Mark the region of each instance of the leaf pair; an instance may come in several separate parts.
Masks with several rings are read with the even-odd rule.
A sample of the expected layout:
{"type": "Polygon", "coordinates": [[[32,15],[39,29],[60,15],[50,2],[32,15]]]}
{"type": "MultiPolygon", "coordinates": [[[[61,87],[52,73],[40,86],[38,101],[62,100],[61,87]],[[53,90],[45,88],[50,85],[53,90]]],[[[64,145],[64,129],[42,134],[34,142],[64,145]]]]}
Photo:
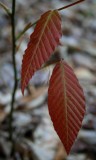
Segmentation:
{"type": "MultiPolygon", "coordinates": [[[[76,138],[82,122],[84,116],[85,108],[85,101],[83,92],[75,75],[71,67],[70,67],[63,61],[59,61],[61,62],[58,62],[53,71],[49,86],[48,95],[48,106],[50,115],[53,122],[54,127],[62,142],[64,146],[67,153],[69,153],[72,146],[76,138]]],[[[30,40],[28,44],[27,48],[23,57],[22,65],[21,82],[21,86],[22,92],[24,95],[24,90],[35,71],[39,69],[49,58],[59,43],[59,40],[62,34],[61,25],[61,19],[59,14],[57,10],[52,10],[54,11],[49,11],[43,14],[37,24],[34,31],[30,37],[30,40]]]]}

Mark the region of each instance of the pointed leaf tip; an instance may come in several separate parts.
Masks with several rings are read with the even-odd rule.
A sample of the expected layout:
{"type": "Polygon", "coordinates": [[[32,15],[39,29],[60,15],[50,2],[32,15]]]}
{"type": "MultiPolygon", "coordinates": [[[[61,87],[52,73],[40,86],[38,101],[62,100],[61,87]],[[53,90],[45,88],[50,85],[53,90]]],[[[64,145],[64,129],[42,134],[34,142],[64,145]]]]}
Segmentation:
{"type": "Polygon", "coordinates": [[[58,135],[62,142],[67,153],[68,155],[74,142],[81,127],[85,111],[85,100],[83,91],[72,69],[68,64],[63,61],[62,61],[58,63],[57,64],[54,69],[50,80],[48,94],[48,105],[49,113],[51,117],[54,127],[58,135]]]}
{"type": "Polygon", "coordinates": [[[21,89],[23,94],[24,92],[24,90],[26,86],[27,86],[29,81],[33,75],[35,71],[39,69],[42,65],[43,64],[48,60],[50,56],[53,52],[58,44],[59,44],[59,40],[62,34],[61,27],[61,19],[59,14],[57,10],[51,10],[53,11],[48,11],[42,15],[40,19],[37,23],[34,31],[30,37],[30,40],[28,44],[27,48],[23,57],[22,65],[21,78],[21,89]]]}

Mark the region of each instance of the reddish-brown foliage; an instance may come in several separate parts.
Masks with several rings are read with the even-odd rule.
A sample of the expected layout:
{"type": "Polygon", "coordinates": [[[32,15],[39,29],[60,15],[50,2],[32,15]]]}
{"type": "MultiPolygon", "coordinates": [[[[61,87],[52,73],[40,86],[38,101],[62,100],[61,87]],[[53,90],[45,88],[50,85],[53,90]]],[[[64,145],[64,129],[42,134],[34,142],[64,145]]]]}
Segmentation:
{"type": "Polygon", "coordinates": [[[85,111],[85,100],[82,88],[81,87],[72,69],[68,64],[63,61],[60,61],[55,67],[53,71],[52,76],[50,80],[49,88],[48,93],[48,106],[50,115],[53,122],[54,127],[64,146],[67,153],[68,155],[69,153],[71,148],[77,136],[79,130],[80,130],[85,111]]]}
{"type": "Polygon", "coordinates": [[[30,41],[28,45],[24,55],[23,57],[22,66],[21,85],[22,93],[24,93],[24,90],[28,83],[35,71],[39,69],[42,65],[44,62],[48,60],[51,54],[52,54],[59,42],[59,40],[62,34],[61,29],[61,19],[59,14],[57,10],[52,10],[54,11],[48,11],[42,15],[39,21],[38,21],[34,31],[30,37],[30,41]]]}
{"type": "MultiPolygon", "coordinates": [[[[48,106],[50,115],[53,122],[54,127],[64,146],[67,153],[68,155],[74,142],[81,127],[85,111],[85,100],[82,88],[81,87],[71,67],[66,63],[62,60],[58,62],[54,69],[50,80],[48,94],[48,106]]],[[[37,23],[34,31],[30,37],[30,40],[24,54],[22,64],[21,81],[21,85],[22,93],[24,93],[24,90],[32,76],[33,76],[34,72],[41,68],[42,64],[44,64],[49,58],[55,49],[55,47],[59,44],[59,40],[62,34],[61,27],[61,19],[58,11],[63,9],[61,8],[60,9],[51,11],[52,10],[48,11],[42,15],[40,19],[37,23]]],[[[72,4],[64,7],[63,8],[67,8],[68,6],[72,6],[72,4]]],[[[74,4],[78,3],[76,2],[77,3],[72,3],[74,4]]],[[[82,1],[77,1],[80,2],[82,1]]]]}

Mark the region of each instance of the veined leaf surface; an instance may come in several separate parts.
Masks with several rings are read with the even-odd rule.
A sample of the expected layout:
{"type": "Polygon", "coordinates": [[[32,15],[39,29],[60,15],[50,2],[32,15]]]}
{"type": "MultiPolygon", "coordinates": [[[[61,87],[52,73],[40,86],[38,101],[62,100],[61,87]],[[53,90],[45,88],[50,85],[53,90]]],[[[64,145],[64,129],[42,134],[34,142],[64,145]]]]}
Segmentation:
{"type": "Polygon", "coordinates": [[[68,155],[74,142],[81,127],[85,111],[85,100],[83,91],[72,69],[68,64],[63,61],[59,61],[61,62],[58,62],[54,69],[50,80],[48,94],[48,105],[49,113],[51,117],[54,127],[58,135],[62,142],[67,153],[68,155]]]}
{"type": "Polygon", "coordinates": [[[22,93],[24,93],[24,90],[32,76],[33,76],[34,72],[40,68],[44,62],[48,60],[51,54],[52,54],[59,42],[59,40],[62,34],[61,27],[61,19],[59,14],[57,10],[48,11],[42,15],[39,21],[38,21],[34,31],[30,37],[30,40],[28,44],[27,48],[23,57],[22,65],[21,78],[21,85],[22,93]]]}

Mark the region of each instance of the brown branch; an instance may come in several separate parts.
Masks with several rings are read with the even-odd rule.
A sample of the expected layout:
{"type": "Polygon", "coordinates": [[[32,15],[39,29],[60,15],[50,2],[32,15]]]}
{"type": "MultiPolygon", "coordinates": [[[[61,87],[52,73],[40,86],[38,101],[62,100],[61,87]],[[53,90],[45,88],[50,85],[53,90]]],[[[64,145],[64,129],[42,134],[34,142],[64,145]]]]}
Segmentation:
{"type": "Polygon", "coordinates": [[[17,75],[16,62],[15,56],[16,50],[15,35],[15,8],[16,0],[13,0],[12,3],[12,9],[11,20],[12,34],[12,58],[13,64],[14,78],[14,84],[12,93],[11,106],[9,117],[9,138],[12,144],[12,148],[11,153],[12,151],[14,153],[13,149],[14,151],[14,146],[13,131],[13,124],[12,126],[13,122],[13,117],[14,109],[15,97],[17,86],[17,81],[18,83],[17,79],[17,75]]]}
{"type": "Polygon", "coordinates": [[[70,7],[82,2],[86,0],[80,0],[78,1],[77,1],[66,6],[62,7],[56,10],[61,11],[62,10],[70,7]]]}

